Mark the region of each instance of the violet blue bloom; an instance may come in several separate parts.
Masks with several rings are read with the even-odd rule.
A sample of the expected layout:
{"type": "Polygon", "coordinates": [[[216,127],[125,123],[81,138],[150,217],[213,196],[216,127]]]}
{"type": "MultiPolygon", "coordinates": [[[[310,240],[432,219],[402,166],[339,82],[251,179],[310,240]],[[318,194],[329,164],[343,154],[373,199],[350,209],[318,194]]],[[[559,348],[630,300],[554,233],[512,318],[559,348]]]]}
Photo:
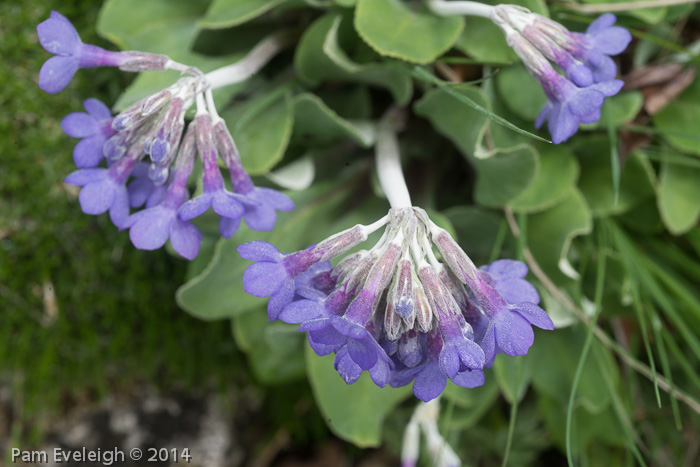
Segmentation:
{"type": "Polygon", "coordinates": [[[100,168],[90,169],[81,169],[70,174],[64,179],[65,183],[83,187],[80,192],[79,199],[83,212],[87,214],[96,215],[109,211],[111,220],[120,229],[129,215],[129,196],[125,184],[136,162],[141,155],[139,151],[132,151],[125,157],[107,169],[100,168]]]}
{"type": "MultiPolygon", "coordinates": [[[[440,359],[443,343],[439,332],[433,330],[428,335],[424,350],[425,359],[421,364],[413,368],[407,367],[400,363],[392,376],[390,383],[391,387],[398,387],[405,386],[414,380],[413,389],[414,395],[422,401],[427,402],[439,396],[445,388],[448,377],[441,368],[440,359]]],[[[474,388],[484,384],[485,378],[483,371],[479,369],[470,369],[462,366],[456,374],[450,378],[455,384],[467,388],[474,388]]]]}
{"type": "Polygon", "coordinates": [[[524,279],[528,273],[528,268],[526,264],[520,261],[505,259],[495,261],[489,265],[480,267],[481,271],[486,272],[482,276],[490,285],[496,289],[509,304],[518,304],[524,302],[528,302],[538,305],[540,301],[540,297],[534,286],[528,281],[524,279]]]}
{"type": "Polygon", "coordinates": [[[600,83],[584,88],[579,88],[550,67],[551,71],[542,77],[537,76],[549,100],[545,105],[538,116],[535,124],[536,128],[540,128],[546,119],[548,122],[548,128],[554,143],[558,144],[567,140],[576,132],[580,123],[593,123],[600,119],[600,110],[605,97],[617,94],[624,84],[621,80],[616,80],[600,83]]]}
{"type": "Polygon", "coordinates": [[[591,23],[584,34],[573,33],[575,39],[582,39],[574,42],[579,46],[571,46],[571,51],[574,56],[582,60],[593,72],[594,81],[598,83],[612,80],[616,77],[617,69],[615,63],[610,57],[622,53],[630,43],[632,36],[628,30],[619,26],[613,26],[616,21],[616,16],[611,13],[606,13],[591,23]]]}
{"type": "Polygon", "coordinates": [[[149,164],[144,162],[139,162],[134,166],[131,175],[134,178],[128,183],[127,188],[129,196],[130,206],[134,209],[145,205],[146,208],[150,208],[161,202],[167,190],[167,185],[156,185],[149,176],[149,164]]]}
{"type": "Polygon", "coordinates": [[[161,202],[155,206],[136,213],[128,217],[122,227],[130,229],[130,239],[137,248],[145,250],[152,250],[162,247],[169,238],[172,246],[178,254],[190,260],[194,259],[199,251],[202,235],[191,222],[182,220],[177,215],[178,209],[188,197],[187,182],[194,166],[195,152],[192,132],[188,132],[183,143],[176,165],[174,176],[161,202]]]}
{"type": "Polygon", "coordinates": [[[271,297],[268,304],[268,314],[271,322],[278,318],[282,309],[294,299],[296,289],[295,284],[295,278],[307,270],[321,259],[321,255],[311,250],[304,250],[284,256],[274,245],[264,241],[253,241],[238,246],[237,250],[241,257],[248,260],[257,261],[247,268],[243,276],[243,284],[245,292],[258,297],[271,297]]]}
{"type": "Polygon", "coordinates": [[[84,101],[83,105],[87,113],[81,112],[72,113],[66,116],[61,123],[62,128],[70,137],[83,138],[76,146],[73,153],[75,165],[79,168],[93,168],[99,165],[103,158],[103,148],[105,141],[116,133],[112,128],[112,114],[108,107],[97,99],[92,98],[84,101]]]}
{"type": "MultiPolygon", "coordinates": [[[[485,332],[481,345],[486,357],[486,367],[491,364],[496,354],[502,352],[510,356],[526,355],[534,340],[533,325],[546,330],[554,330],[553,323],[545,311],[533,302],[522,302],[515,304],[509,304],[500,291],[488,284],[489,279],[484,271],[479,271],[479,276],[468,284],[479,306],[489,319],[488,326],[485,332]]],[[[519,286],[520,284],[511,280],[495,280],[494,285],[501,288],[510,299],[518,299],[524,296],[532,298],[531,294],[520,289],[510,291],[504,290],[513,285],[519,286]]],[[[522,268],[516,264],[510,264],[515,269],[513,272],[507,271],[507,265],[497,265],[496,269],[500,278],[515,278],[522,273],[522,268]]]]}
{"type": "Polygon", "coordinates": [[[240,202],[240,196],[226,190],[217,162],[217,153],[213,139],[211,120],[208,114],[200,114],[195,117],[197,138],[197,146],[204,167],[203,182],[203,192],[180,207],[179,213],[180,218],[185,221],[190,220],[200,215],[212,207],[215,212],[221,216],[219,224],[220,233],[225,238],[229,238],[234,235],[240,223],[240,219],[244,212],[244,208],[240,202]]]}
{"type": "Polygon", "coordinates": [[[52,11],[49,19],[45,20],[36,27],[40,43],[47,51],[56,55],[45,62],[40,71],[39,80],[39,85],[42,90],[52,94],[60,92],[68,85],[76,71],[80,68],[90,68],[102,66],[120,66],[130,57],[120,52],[112,52],[93,45],[83,44],[77,32],[69,20],[56,11],[52,11]]]}
{"type": "Polygon", "coordinates": [[[245,210],[243,217],[248,227],[257,231],[271,231],[276,222],[276,211],[290,211],[294,209],[294,203],[287,195],[270,188],[260,188],[255,186],[249,176],[245,171],[240,160],[240,156],[234,141],[223,120],[219,120],[213,126],[220,154],[228,169],[234,192],[242,196],[241,200],[245,210]]]}
{"type": "MultiPolygon", "coordinates": [[[[361,375],[363,370],[354,360],[351,356],[348,346],[344,346],[336,351],[336,356],[334,362],[334,367],[338,372],[341,377],[347,384],[351,384],[358,380],[361,375]]],[[[374,365],[369,369],[369,373],[372,380],[376,385],[383,388],[390,381],[393,365],[390,360],[378,359],[374,365]]]]}

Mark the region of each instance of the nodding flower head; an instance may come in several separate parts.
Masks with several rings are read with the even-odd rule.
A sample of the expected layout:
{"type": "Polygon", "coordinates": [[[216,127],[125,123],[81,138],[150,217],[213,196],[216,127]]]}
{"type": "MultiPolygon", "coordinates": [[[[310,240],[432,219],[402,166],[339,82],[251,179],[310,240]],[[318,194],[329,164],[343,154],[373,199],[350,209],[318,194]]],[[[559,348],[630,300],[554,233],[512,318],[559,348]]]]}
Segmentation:
{"type": "Polygon", "coordinates": [[[52,11],[49,18],[38,25],[37,30],[39,40],[44,49],[55,55],[44,63],[40,71],[39,80],[39,85],[42,90],[52,94],[60,92],[69,84],[78,68],[91,68],[105,66],[114,66],[126,71],[164,70],[169,60],[167,56],[138,52],[115,52],[106,50],[94,45],[84,44],[70,21],[56,11],[52,11]]]}
{"type": "Polygon", "coordinates": [[[366,370],[376,385],[402,386],[413,382],[414,395],[427,402],[442,393],[448,379],[463,387],[475,387],[484,383],[484,368],[490,366],[496,354],[520,355],[527,352],[533,341],[532,325],[547,329],[553,329],[552,321],[538,305],[539,297],[535,289],[524,278],[528,269],[523,263],[509,260],[498,261],[479,270],[448,233],[434,224],[421,208],[394,208],[382,219],[368,226],[359,225],[335,235],[317,245],[295,253],[283,254],[267,242],[251,242],[237,247],[241,257],[255,261],[244,273],[244,290],[259,297],[271,297],[268,307],[269,318],[300,325],[300,331],[308,331],[309,344],[319,356],[335,352],[335,368],[346,383],[351,384],[366,370]],[[328,262],[366,240],[368,234],[383,228],[384,234],[373,248],[352,253],[331,266],[328,262]],[[434,249],[442,256],[439,261],[434,249]]]}
{"type": "Polygon", "coordinates": [[[561,143],[571,137],[577,130],[580,123],[592,123],[600,120],[600,110],[605,98],[617,94],[623,85],[622,81],[615,79],[617,68],[611,56],[618,55],[624,51],[631,40],[630,32],[619,26],[613,26],[617,17],[609,13],[598,18],[590,25],[585,33],[570,32],[560,24],[516,5],[497,5],[490,18],[504,31],[508,42],[521,59],[528,70],[542,86],[549,99],[537,118],[536,127],[540,128],[545,120],[549,121],[548,127],[554,143],[561,143]],[[556,71],[552,63],[564,72],[563,76],[556,71]]]}
{"type": "Polygon", "coordinates": [[[275,226],[278,211],[291,211],[295,206],[289,197],[273,189],[255,186],[243,167],[236,146],[226,125],[215,109],[209,78],[198,70],[172,61],[166,56],[137,52],[112,52],[83,43],[71,23],[56,11],[37,28],[42,47],[57,55],[46,62],[40,74],[40,87],[49,92],[57,92],[66,86],[77,69],[101,66],[115,66],[127,71],[177,69],[184,75],[174,84],[133,104],[115,116],[97,99],[87,99],[84,104],[87,113],[75,112],[65,117],[61,125],[68,135],[82,139],[74,149],[74,161],[79,170],[65,178],[66,183],[81,186],[80,203],[84,213],[95,215],[109,211],[112,222],[121,229],[130,229],[130,239],[137,248],[148,250],[159,248],[169,240],[177,253],[191,260],[199,253],[201,234],[191,221],[211,208],[219,217],[219,231],[227,239],[236,233],[242,219],[252,230],[269,231],[275,226]],[[198,154],[204,168],[202,179],[203,192],[190,199],[188,188],[198,154]],[[186,123],[186,113],[196,103],[197,112],[194,121],[186,123]],[[232,189],[227,188],[219,162],[230,174],[232,189]],[[134,213],[129,210],[146,205],[145,209],[134,213]]]}

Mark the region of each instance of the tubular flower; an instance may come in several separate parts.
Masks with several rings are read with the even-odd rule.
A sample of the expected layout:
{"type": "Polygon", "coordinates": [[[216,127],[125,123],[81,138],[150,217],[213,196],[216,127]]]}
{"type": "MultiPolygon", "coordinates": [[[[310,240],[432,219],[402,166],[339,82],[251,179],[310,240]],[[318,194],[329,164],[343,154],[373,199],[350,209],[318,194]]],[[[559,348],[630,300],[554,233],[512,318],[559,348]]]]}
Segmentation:
{"type": "Polygon", "coordinates": [[[502,260],[479,270],[447,232],[434,224],[421,208],[392,208],[386,217],[369,226],[357,225],[305,250],[284,255],[272,245],[261,241],[243,244],[237,248],[243,258],[256,261],[247,268],[243,278],[245,291],[260,297],[271,297],[268,307],[269,318],[300,325],[300,331],[308,331],[309,344],[319,356],[335,353],[335,368],[346,383],[353,384],[365,370],[378,386],[401,386],[413,383],[414,394],[423,401],[434,399],[442,392],[448,379],[463,387],[476,387],[484,383],[484,368],[490,366],[495,354],[523,355],[533,343],[532,325],[551,330],[553,325],[546,312],[538,306],[539,297],[533,286],[526,281],[527,267],[518,261],[502,260]],[[384,234],[374,247],[347,255],[332,268],[326,261],[336,258],[367,239],[367,235],[385,226],[384,234]],[[438,260],[434,248],[441,254],[442,261],[438,260]]]}
{"type": "MultiPolygon", "coordinates": [[[[243,219],[252,230],[271,231],[276,221],[276,211],[288,211],[294,208],[293,202],[284,194],[270,188],[256,187],[242,166],[236,145],[225,123],[216,111],[211,92],[212,87],[242,81],[266,62],[258,57],[243,59],[241,67],[233,63],[213,76],[170,60],[167,56],[138,52],[110,52],[95,46],[83,44],[71,23],[57,12],[52,12],[51,17],[38,26],[39,41],[46,50],[57,55],[45,63],[40,74],[39,87],[53,94],[65,88],[77,69],[101,66],[115,66],[126,71],[179,69],[184,75],[176,83],[133,104],[114,117],[106,105],[95,99],[86,99],[84,106],[87,113],[71,113],[62,121],[62,128],[71,136],[81,138],[74,151],[74,160],[79,170],[69,175],[64,182],[82,187],[79,198],[83,212],[94,215],[109,211],[112,222],[121,229],[130,229],[130,239],[137,248],[151,250],[163,246],[169,239],[175,250],[185,258],[192,259],[198,254],[201,234],[190,221],[211,208],[219,217],[219,231],[225,239],[234,235],[243,219]],[[191,199],[187,188],[198,153],[204,168],[202,178],[203,192],[191,199]],[[230,174],[233,190],[227,189],[218,162],[222,161],[230,174]],[[194,121],[187,124],[185,114],[195,103],[197,110],[194,121]],[[145,210],[130,214],[130,209],[146,205],[145,210]]],[[[252,52],[268,60],[279,47],[269,40],[252,52]]]]}
{"type": "Polygon", "coordinates": [[[521,59],[530,73],[541,85],[548,99],[536,121],[536,128],[541,127],[548,119],[548,127],[554,143],[564,142],[576,132],[580,123],[593,123],[600,119],[600,110],[605,98],[617,94],[624,83],[615,79],[617,68],[611,56],[618,55],[624,51],[631,40],[630,32],[619,26],[613,26],[617,17],[609,13],[600,17],[591,24],[585,33],[570,32],[559,23],[515,5],[498,5],[491,10],[490,18],[504,31],[508,43],[521,59]],[[563,76],[552,66],[554,65],[564,72],[563,76]]]}

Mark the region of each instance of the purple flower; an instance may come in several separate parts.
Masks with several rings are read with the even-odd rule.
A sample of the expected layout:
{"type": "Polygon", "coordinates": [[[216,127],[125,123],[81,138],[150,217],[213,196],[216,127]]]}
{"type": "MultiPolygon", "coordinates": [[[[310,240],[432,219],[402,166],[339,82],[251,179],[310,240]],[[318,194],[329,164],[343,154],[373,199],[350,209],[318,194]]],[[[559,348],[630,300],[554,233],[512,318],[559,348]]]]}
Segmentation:
{"type": "Polygon", "coordinates": [[[174,175],[162,200],[155,206],[131,215],[124,223],[123,228],[130,228],[130,238],[137,249],[152,250],[162,247],[169,238],[172,246],[178,254],[190,260],[194,259],[199,251],[202,235],[191,222],[182,220],[177,215],[178,209],[188,197],[187,188],[187,182],[194,165],[195,151],[192,143],[193,135],[189,131],[177,161],[174,175]]]}
{"type": "Polygon", "coordinates": [[[605,97],[617,94],[624,84],[621,80],[608,81],[583,88],[578,87],[552,69],[543,80],[538,77],[549,100],[538,115],[535,126],[540,129],[545,120],[548,120],[548,128],[554,143],[558,144],[567,140],[576,132],[580,123],[592,123],[598,121],[601,115],[601,108],[605,97]]]}
{"type": "MultiPolygon", "coordinates": [[[[441,366],[440,357],[442,353],[443,343],[440,333],[434,330],[428,334],[423,351],[424,359],[422,363],[412,368],[404,365],[402,361],[397,364],[397,369],[392,375],[390,383],[391,387],[398,387],[405,386],[414,380],[413,391],[415,396],[425,402],[434,399],[440,395],[446,386],[447,376],[441,366]]],[[[473,369],[463,366],[450,378],[457,385],[467,388],[474,388],[484,384],[485,377],[483,371],[479,369],[473,369]]]]}
{"type": "Polygon", "coordinates": [[[610,12],[601,16],[591,23],[584,34],[575,35],[583,39],[578,41],[578,46],[570,47],[573,55],[583,61],[591,70],[596,83],[608,81],[615,78],[617,70],[615,63],[610,57],[622,53],[628,46],[632,37],[628,30],[619,26],[613,26],[616,21],[616,16],[610,12]]]}
{"type": "Polygon", "coordinates": [[[198,114],[196,118],[197,148],[202,159],[204,168],[203,181],[203,192],[198,196],[182,205],[179,210],[179,215],[182,220],[187,221],[200,215],[211,207],[220,217],[219,228],[221,235],[225,238],[229,238],[234,235],[240,223],[240,219],[245,211],[240,201],[240,196],[226,190],[217,162],[217,153],[213,138],[211,120],[208,114],[198,114]]]}
{"type": "Polygon", "coordinates": [[[523,270],[522,263],[514,261],[505,264],[496,262],[486,268],[493,268],[496,278],[491,277],[489,272],[480,271],[478,278],[468,284],[478,305],[489,319],[481,344],[486,357],[487,367],[491,364],[496,354],[502,352],[510,356],[526,355],[534,340],[534,333],[532,329],[532,325],[548,330],[554,330],[553,323],[545,311],[534,303],[526,301],[511,304],[503,297],[507,296],[512,300],[540,298],[529,291],[519,281],[528,272],[523,270]],[[489,281],[493,283],[493,287],[489,285],[489,281]]]}
{"type": "Polygon", "coordinates": [[[127,188],[129,196],[130,205],[133,209],[145,205],[146,208],[150,208],[158,204],[163,198],[166,192],[167,185],[156,185],[149,176],[149,164],[143,162],[139,162],[134,166],[131,175],[134,178],[128,183],[127,188]]]}
{"type": "Polygon", "coordinates": [[[93,168],[99,165],[103,158],[103,146],[107,139],[117,133],[111,128],[112,114],[108,107],[97,99],[92,98],[84,101],[84,107],[87,113],[81,112],[72,113],[66,116],[61,123],[63,130],[70,136],[83,139],[76,146],[73,153],[75,165],[79,168],[93,168]]]}
{"type": "Polygon", "coordinates": [[[268,314],[271,321],[277,320],[283,308],[293,300],[296,288],[294,279],[320,260],[320,256],[311,250],[305,250],[284,256],[274,245],[264,241],[253,241],[238,246],[237,250],[242,258],[258,262],[248,266],[243,276],[243,284],[245,292],[258,297],[271,297],[268,304],[268,314]]]}
{"type": "Polygon", "coordinates": [[[276,221],[276,210],[283,211],[289,211],[294,209],[294,204],[288,196],[273,189],[256,187],[242,166],[239,153],[234,141],[223,120],[219,120],[213,126],[220,154],[229,171],[231,181],[235,192],[242,196],[241,200],[245,209],[243,217],[248,227],[257,231],[271,231],[276,221]]]}
{"type": "Polygon", "coordinates": [[[52,11],[49,19],[45,20],[36,27],[40,43],[47,51],[56,55],[45,62],[40,71],[39,80],[39,85],[41,89],[51,94],[59,92],[68,85],[77,69],[104,66],[120,66],[130,57],[118,52],[111,52],[96,46],[83,44],[77,32],[73,26],[66,18],[56,11],[52,11]]]}
{"type": "Polygon", "coordinates": [[[528,273],[528,268],[526,264],[515,260],[503,259],[495,261],[489,265],[480,267],[480,270],[486,273],[481,276],[494,288],[495,288],[508,303],[513,304],[528,302],[538,305],[540,301],[540,297],[536,289],[531,283],[524,279],[528,273]]]}
{"type": "Polygon", "coordinates": [[[115,226],[122,227],[129,214],[129,199],[127,189],[122,178],[111,169],[81,169],[72,173],[65,178],[64,182],[70,184],[83,187],[80,192],[79,199],[82,211],[87,214],[96,215],[109,211],[111,219],[115,226]]]}

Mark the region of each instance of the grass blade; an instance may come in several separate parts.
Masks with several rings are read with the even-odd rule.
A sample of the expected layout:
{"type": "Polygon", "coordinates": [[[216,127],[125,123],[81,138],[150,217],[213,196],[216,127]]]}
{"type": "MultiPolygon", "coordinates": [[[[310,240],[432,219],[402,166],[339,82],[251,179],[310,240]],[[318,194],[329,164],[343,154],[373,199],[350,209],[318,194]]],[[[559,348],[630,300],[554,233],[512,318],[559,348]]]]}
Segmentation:
{"type": "Polygon", "coordinates": [[[426,82],[436,85],[441,89],[456,99],[472,108],[496,123],[522,135],[544,142],[551,143],[551,141],[541,137],[522,129],[478,104],[471,99],[455,90],[452,85],[438,78],[419,66],[415,66],[410,70],[410,74],[417,79],[426,82]]]}

